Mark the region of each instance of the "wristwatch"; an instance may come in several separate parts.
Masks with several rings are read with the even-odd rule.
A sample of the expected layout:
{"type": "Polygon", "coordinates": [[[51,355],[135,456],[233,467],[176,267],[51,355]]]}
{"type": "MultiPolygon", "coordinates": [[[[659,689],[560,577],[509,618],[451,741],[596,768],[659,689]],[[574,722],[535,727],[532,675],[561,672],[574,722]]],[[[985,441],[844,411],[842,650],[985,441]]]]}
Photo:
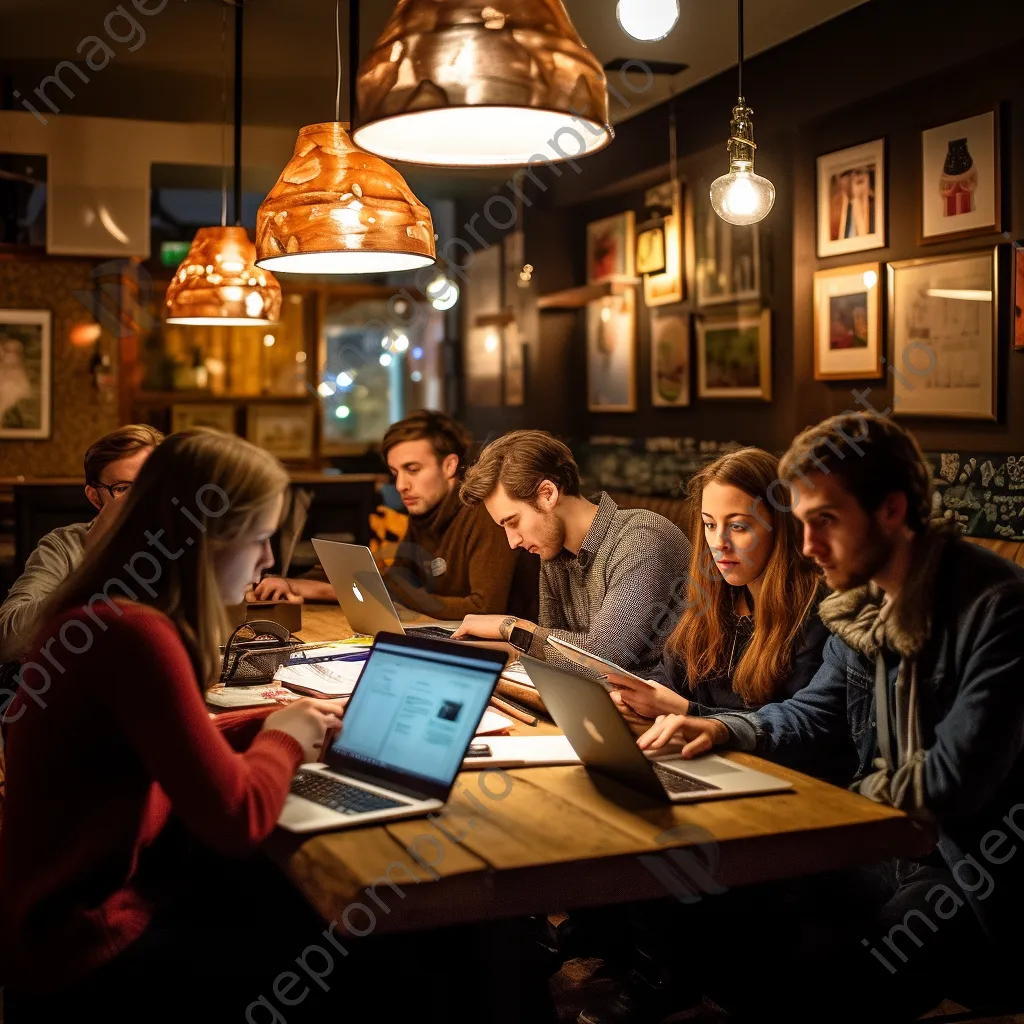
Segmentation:
{"type": "Polygon", "coordinates": [[[529,648],[533,638],[531,631],[518,626],[518,619],[514,616],[508,616],[501,623],[499,631],[503,638],[512,646],[522,652],[526,652],[529,648]]]}

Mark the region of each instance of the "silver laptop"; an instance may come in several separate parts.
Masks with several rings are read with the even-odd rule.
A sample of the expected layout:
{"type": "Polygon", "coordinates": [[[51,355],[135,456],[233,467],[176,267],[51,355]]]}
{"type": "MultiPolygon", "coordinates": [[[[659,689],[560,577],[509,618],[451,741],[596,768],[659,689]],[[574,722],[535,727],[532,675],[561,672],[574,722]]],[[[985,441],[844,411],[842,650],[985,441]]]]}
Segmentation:
{"type": "Polygon", "coordinates": [[[405,627],[399,617],[370,549],[365,546],[313,538],[312,544],[353,631],[370,636],[382,631],[443,639],[450,638],[455,629],[435,625],[405,627]]]}
{"type": "Polygon", "coordinates": [[[378,634],[346,709],[342,728],[325,753],[325,763],[304,764],[296,774],[277,824],[292,832],[309,832],[424,815],[443,807],[506,661],[502,652],[389,633],[378,634]]]}
{"type": "Polygon", "coordinates": [[[641,751],[629,726],[602,684],[524,656],[522,662],[549,712],[589,771],[599,773],[652,797],[673,802],[686,802],[779,792],[794,788],[788,782],[710,754],[689,760],[670,754],[649,758],[641,751]]]}

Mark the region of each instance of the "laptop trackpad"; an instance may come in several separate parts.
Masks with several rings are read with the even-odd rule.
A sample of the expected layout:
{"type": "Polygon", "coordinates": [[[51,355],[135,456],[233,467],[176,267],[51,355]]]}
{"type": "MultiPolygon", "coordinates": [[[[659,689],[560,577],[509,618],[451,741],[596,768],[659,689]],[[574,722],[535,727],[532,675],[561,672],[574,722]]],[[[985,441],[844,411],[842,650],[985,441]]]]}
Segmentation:
{"type": "Polygon", "coordinates": [[[732,765],[728,761],[714,757],[707,757],[690,760],[674,759],[664,763],[668,767],[679,770],[696,777],[703,779],[709,779],[720,776],[743,772],[742,768],[732,765]]]}

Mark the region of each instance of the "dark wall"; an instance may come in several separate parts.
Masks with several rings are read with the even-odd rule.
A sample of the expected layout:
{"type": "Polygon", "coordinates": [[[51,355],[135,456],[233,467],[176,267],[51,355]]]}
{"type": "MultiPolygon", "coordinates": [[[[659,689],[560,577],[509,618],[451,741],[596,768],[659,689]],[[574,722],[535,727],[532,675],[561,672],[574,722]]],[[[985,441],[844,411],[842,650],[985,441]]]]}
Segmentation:
{"type": "MultiPolygon", "coordinates": [[[[637,305],[637,413],[589,414],[586,409],[585,313],[540,313],[528,335],[527,405],[521,409],[466,409],[466,419],[480,438],[521,426],[543,427],[577,440],[597,433],[637,437],[665,435],[748,442],[779,449],[804,425],[855,405],[850,388],[874,387],[884,409],[891,394],[885,382],[815,382],[812,369],[812,274],[817,268],[979,249],[1024,234],[1024,82],[1019,73],[1020,40],[1024,40],[1024,6],[989,0],[974,5],[970,19],[953,0],[934,0],[924,17],[919,6],[900,0],[875,0],[748,62],[745,68],[746,96],[754,107],[758,145],[757,169],[777,185],[776,206],[762,225],[762,294],[773,315],[773,402],[697,400],[694,374],[689,409],[656,409],[650,404],[649,313],[641,298],[637,305]],[[1005,165],[1004,193],[1008,231],[1003,235],[926,246],[917,245],[921,130],[980,112],[1002,103],[1005,165]],[[815,160],[818,155],[883,136],[887,142],[888,247],[820,261],[815,258],[815,160]]],[[[554,177],[525,217],[527,259],[535,265],[534,290],[539,295],[583,283],[587,222],[631,207],[641,220],[643,190],[668,178],[668,112],[664,104],[620,125],[615,142],[604,152],[580,162],[580,172],[554,177]]],[[[706,202],[710,180],[727,170],[725,142],[736,87],[734,70],[677,96],[679,168],[695,202],[706,202]]],[[[1006,333],[1000,339],[999,422],[905,419],[927,449],[972,448],[993,451],[1019,450],[1024,440],[1024,356],[1010,352],[1006,333]]],[[[679,60],[700,41],[681,40],[679,60]]],[[[1009,295],[1001,296],[1007,325],[1009,295]]]]}

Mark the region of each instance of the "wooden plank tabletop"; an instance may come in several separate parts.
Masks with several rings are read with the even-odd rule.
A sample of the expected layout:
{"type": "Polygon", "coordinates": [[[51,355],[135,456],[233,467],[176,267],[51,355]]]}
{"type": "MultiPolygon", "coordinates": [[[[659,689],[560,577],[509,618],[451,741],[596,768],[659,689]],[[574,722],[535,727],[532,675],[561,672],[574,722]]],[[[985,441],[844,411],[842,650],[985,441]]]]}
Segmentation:
{"type": "MultiPolygon", "coordinates": [[[[824,871],[896,855],[917,857],[931,848],[925,837],[904,814],[823,782],[742,753],[729,752],[726,757],[792,781],[794,792],[680,805],[656,803],[635,792],[573,766],[461,773],[442,815],[304,837],[277,832],[267,848],[322,917],[359,933],[370,925],[376,932],[405,931],[666,896],[666,878],[676,878],[691,888],[716,889],[824,871]],[[687,849],[682,860],[667,858],[665,850],[687,849]]],[[[304,640],[340,639],[351,632],[338,607],[308,605],[302,610],[304,640]]]]}

